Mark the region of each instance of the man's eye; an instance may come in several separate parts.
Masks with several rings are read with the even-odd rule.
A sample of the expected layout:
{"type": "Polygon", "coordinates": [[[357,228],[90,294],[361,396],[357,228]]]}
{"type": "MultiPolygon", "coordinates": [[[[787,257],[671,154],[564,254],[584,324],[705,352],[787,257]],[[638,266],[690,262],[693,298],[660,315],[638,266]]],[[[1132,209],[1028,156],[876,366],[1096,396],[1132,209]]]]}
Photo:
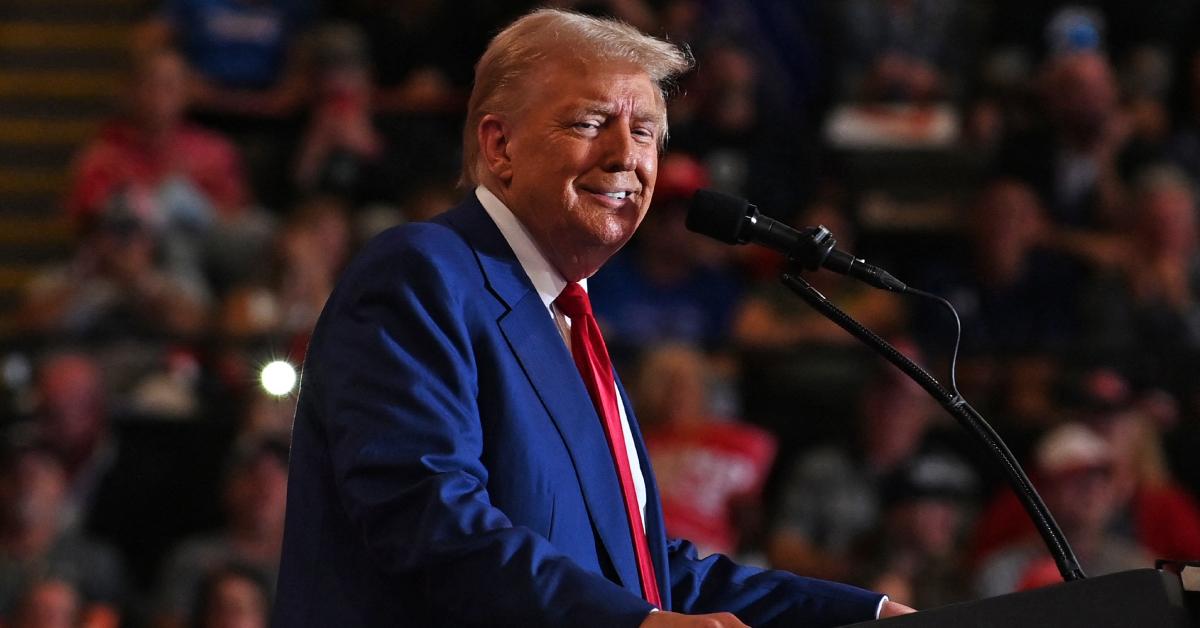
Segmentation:
{"type": "Polygon", "coordinates": [[[577,128],[581,130],[591,131],[599,129],[600,124],[594,121],[582,121],[584,122],[579,122],[574,125],[577,128]]]}

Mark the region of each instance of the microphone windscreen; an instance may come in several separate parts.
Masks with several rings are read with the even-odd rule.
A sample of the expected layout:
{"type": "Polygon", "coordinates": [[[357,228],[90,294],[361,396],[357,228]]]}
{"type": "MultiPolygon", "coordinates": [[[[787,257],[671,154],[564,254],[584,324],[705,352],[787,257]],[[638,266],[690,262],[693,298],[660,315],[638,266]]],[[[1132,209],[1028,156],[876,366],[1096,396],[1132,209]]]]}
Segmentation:
{"type": "Polygon", "coordinates": [[[690,230],[730,244],[738,244],[743,242],[739,239],[744,222],[751,211],[751,206],[747,200],[714,191],[701,189],[694,193],[686,219],[686,227],[690,230]]]}

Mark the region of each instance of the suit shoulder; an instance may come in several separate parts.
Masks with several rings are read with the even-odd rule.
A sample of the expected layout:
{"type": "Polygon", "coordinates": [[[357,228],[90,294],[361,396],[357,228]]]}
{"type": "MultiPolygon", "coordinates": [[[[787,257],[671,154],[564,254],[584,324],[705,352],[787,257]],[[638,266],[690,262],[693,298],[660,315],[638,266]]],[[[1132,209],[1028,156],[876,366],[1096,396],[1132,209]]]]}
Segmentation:
{"type": "Polygon", "coordinates": [[[377,235],[364,245],[351,267],[374,267],[378,264],[418,263],[424,259],[440,265],[449,264],[474,263],[475,252],[459,232],[444,224],[429,222],[420,222],[393,227],[377,235]]]}
{"type": "Polygon", "coordinates": [[[421,285],[432,282],[449,284],[470,282],[472,277],[482,277],[474,249],[459,232],[443,224],[422,222],[403,225],[385,230],[366,243],[344,271],[338,284],[345,286],[421,285]]]}

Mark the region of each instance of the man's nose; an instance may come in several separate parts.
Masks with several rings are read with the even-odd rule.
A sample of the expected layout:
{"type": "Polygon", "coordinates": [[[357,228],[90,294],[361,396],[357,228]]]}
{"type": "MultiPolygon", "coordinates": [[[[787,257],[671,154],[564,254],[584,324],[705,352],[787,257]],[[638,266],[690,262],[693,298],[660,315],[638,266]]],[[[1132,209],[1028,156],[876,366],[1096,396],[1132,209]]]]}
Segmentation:
{"type": "Polygon", "coordinates": [[[606,171],[615,172],[631,171],[635,170],[638,164],[639,154],[638,147],[632,133],[632,129],[624,127],[624,125],[615,125],[608,134],[607,141],[604,167],[606,171]]]}

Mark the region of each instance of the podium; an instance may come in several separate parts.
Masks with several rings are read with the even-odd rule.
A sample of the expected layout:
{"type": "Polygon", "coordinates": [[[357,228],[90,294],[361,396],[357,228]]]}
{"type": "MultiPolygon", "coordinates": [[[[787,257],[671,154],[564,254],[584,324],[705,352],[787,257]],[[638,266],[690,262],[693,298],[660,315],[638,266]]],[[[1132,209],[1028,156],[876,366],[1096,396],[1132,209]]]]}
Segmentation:
{"type": "Polygon", "coordinates": [[[1088,578],[1043,588],[941,607],[880,621],[856,623],[851,626],[862,628],[1190,628],[1200,626],[1200,609],[1196,598],[1200,593],[1185,592],[1178,575],[1152,569],[1141,569],[1088,578]]]}

